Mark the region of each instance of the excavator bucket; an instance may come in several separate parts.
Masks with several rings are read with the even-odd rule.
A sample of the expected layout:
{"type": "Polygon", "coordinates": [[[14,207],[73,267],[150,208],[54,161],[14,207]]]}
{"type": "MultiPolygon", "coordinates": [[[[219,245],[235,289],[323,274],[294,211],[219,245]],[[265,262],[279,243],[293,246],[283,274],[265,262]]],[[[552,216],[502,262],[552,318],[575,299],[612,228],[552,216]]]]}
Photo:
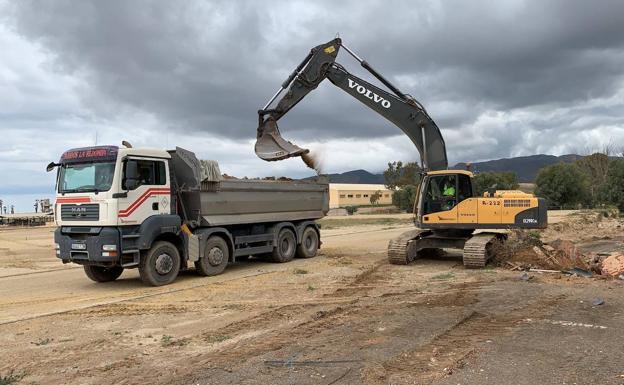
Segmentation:
{"type": "Polygon", "coordinates": [[[266,161],[276,161],[298,156],[302,156],[310,152],[308,149],[304,149],[282,138],[278,129],[276,121],[272,118],[268,118],[262,122],[258,128],[257,140],[255,144],[255,152],[257,156],[266,161]]]}

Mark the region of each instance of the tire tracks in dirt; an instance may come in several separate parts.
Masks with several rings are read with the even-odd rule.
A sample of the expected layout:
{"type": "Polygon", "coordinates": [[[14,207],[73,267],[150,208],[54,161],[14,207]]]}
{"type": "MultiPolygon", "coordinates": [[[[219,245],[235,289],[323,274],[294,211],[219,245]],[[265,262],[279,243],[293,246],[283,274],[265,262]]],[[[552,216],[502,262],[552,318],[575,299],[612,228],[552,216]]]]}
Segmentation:
{"type": "MultiPolygon", "coordinates": [[[[528,310],[538,318],[550,313],[555,305],[565,298],[564,294],[542,299],[513,310],[506,314],[490,314],[482,311],[472,310],[463,316],[449,328],[436,336],[429,343],[419,346],[414,350],[405,351],[373,368],[365,369],[363,378],[365,383],[420,384],[429,383],[435,379],[451,373],[455,369],[463,367],[471,355],[477,351],[479,345],[494,337],[511,333],[515,326],[523,322],[528,310]]],[[[460,305],[467,301],[476,300],[474,292],[459,290],[456,295],[450,294],[437,299],[443,301],[442,306],[446,305],[449,300],[453,301],[457,300],[460,305]]]]}

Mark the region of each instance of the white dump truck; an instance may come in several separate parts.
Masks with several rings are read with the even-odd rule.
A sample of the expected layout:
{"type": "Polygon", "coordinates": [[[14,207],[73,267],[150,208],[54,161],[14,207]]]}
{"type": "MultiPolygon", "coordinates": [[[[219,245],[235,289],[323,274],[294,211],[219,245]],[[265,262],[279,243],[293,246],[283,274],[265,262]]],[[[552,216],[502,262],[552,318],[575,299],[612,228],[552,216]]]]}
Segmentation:
{"type": "Polygon", "coordinates": [[[125,147],[101,146],[72,149],[65,152],[58,163],[53,162],[48,165],[48,171],[57,170],[55,213],[56,230],[54,236],[57,257],[65,263],[83,264],[87,277],[98,282],[114,281],[128,268],[138,268],[142,280],[147,284],[157,286],[171,283],[181,271],[193,265],[198,273],[205,276],[221,274],[229,262],[257,255],[275,262],[288,262],[296,256],[304,258],[314,257],[321,244],[319,227],[315,221],[328,212],[328,180],[318,176],[315,181],[224,179],[215,161],[199,161],[193,152],[179,148],[170,151],[132,148],[128,143],[125,147]]]}

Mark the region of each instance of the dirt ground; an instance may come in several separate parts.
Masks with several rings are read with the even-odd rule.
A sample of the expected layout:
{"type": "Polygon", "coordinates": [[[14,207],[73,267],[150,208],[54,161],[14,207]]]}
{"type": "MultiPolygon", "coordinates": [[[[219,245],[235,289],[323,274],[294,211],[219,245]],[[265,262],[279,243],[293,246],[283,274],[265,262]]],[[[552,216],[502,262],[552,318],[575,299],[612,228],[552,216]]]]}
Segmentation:
{"type": "MultiPolygon", "coordinates": [[[[364,225],[349,217],[322,230],[323,250],[318,257],[279,265],[253,260],[230,265],[223,275],[202,278],[189,271],[168,287],[143,287],[135,270],[126,271],[117,282],[97,284],[88,280],[77,265],[63,265],[53,257],[52,228],[0,229],[0,383],[47,384],[148,384],[620,384],[624,384],[624,365],[621,352],[624,345],[624,281],[533,273],[530,279],[521,279],[521,273],[488,266],[485,270],[464,270],[459,253],[436,260],[419,260],[407,266],[388,265],[384,254],[389,239],[411,228],[401,215],[389,222],[386,215],[375,223],[368,216],[364,225]]],[[[541,235],[580,238],[579,247],[621,248],[616,220],[592,222],[584,229],[578,227],[578,213],[549,213],[551,228],[541,235]],[[609,239],[594,239],[593,232],[609,239]]]]}

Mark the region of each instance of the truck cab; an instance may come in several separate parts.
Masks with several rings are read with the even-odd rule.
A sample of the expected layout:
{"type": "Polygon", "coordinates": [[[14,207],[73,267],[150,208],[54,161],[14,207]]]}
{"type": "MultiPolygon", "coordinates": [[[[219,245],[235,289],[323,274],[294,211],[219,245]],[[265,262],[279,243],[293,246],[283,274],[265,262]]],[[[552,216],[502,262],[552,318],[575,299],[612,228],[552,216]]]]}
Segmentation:
{"type": "Polygon", "coordinates": [[[314,221],[327,213],[327,185],[301,182],[269,181],[222,181],[217,162],[199,161],[192,152],[179,148],[170,151],[111,146],[96,146],[67,150],[57,162],[48,164],[48,172],[57,168],[54,237],[57,257],[65,263],[83,264],[87,276],[98,283],[117,279],[126,268],[138,268],[142,280],[151,285],[169,284],[191,261],[202,275],[220,274],[228,263],[250,255],[272,254],[278,262],[289,261],[295,254],[313,256],[320,245],[320,233],[314,221]]]}
{"type": "Polygon", "coordinates": [[[168,152],[161,150],[137,150],[130,148],[120,148],[113,146],[69,150],[64,153],[60,161],[57,179],[55,221],[58,226],[114,226],[140,223],[151,215],[171,213],[170,200],[171,191],[168,162],[171,157],[168,152]],[[129,167],[132,175],[128,175],[129,167]]]}
{"type": "MultiPolygon", "coordinates": [[[[160,235],[170,234],[169,238],[174,239],[181,226],[180,218],[172,208],[171,183],[169,166],[170,154],[163,150],[124,148],[113,146],[97,146],[67,150],[61,157],[59,163],[49,165],[58,167],[56,188],[55,221],[57,228],[55,232],[56,255],[65,263],[71,262],[84,265],[88,276],[97,281],[105,281],[117,278],[125,268],[136,267],[140,264],[141,246],[146,246],[154,241],[146,238],[146,231],[156,231],[150,227],[160,228],[160,235]],[[168,225],[168,231],[162,232],[163,225],[168,225]]],[[[161,264],[166,262],[163,256],[161,264]]],[[[177,244],[182,245],[179,238],[177,244]]]]}

